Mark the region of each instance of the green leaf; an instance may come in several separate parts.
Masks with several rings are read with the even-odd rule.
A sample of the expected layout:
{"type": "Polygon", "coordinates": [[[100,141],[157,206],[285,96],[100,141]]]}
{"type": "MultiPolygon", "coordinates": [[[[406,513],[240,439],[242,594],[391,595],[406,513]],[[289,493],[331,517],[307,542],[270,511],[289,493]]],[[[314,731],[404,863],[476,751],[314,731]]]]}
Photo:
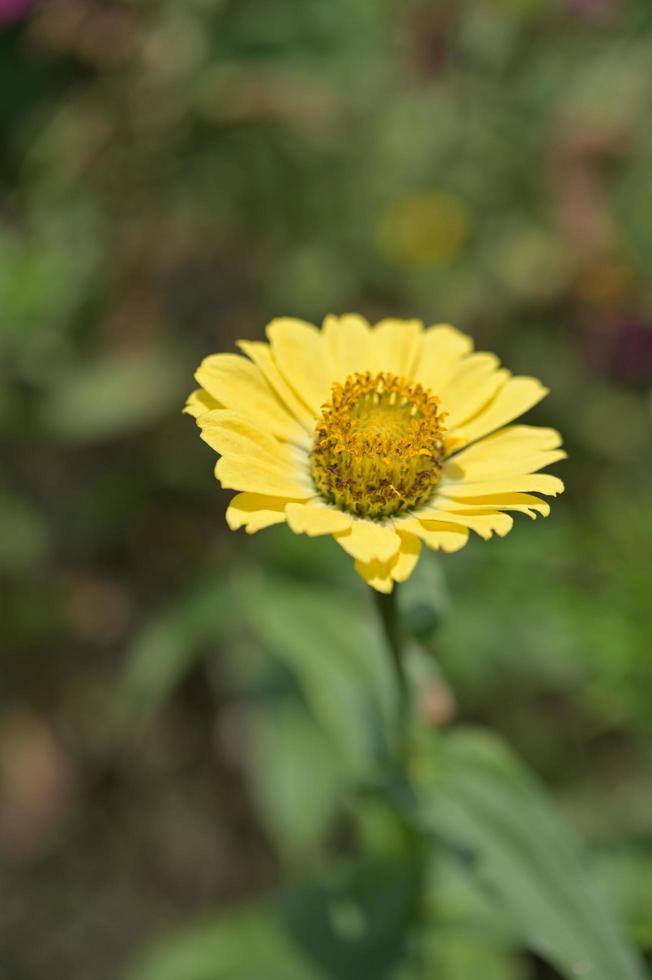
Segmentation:
{"type": "Polygon", "coordinates": [[[463,932],[455,933],[438,932],[432,939],[432,949],[426,948],[423,952],[423,962],[415,968],[408,968],[398,974],[395,980],[423,980],[425,976],[434,980],[525,980],[531,976],[523,964],[518,962],[512,953],[463,932]]]}
{"type": "Polygon", "coordinates": [[[243,606],[254,611],[247,621],[258,642],[275,656],[294,676],[313,715],[327,733],[339,753],[339,764],[349,773],[369,778],[375,760],[392,745],[395,720],[395,691],[387,655],[382,639],[374,624],[340,593],[325,589],[280,582],[247,580],[241,584],[243,606]]]}
{"type": "Polygon", "coordinates": [[[420,876],[419,865],[411,855],[405,853],[397,860],[367,860],[344,862],[320,879],[286,892],[267,907],[254,906],[211,919],[183,931],[176,937],[160,941],[150,952],[140,956],[127,972],[124,980],[329,980],[359,980],[364,977],[382,980],[390,975],[405,954],[409,928],[415,912],[420,876]]]}
{"type": "Polygon", "coordinates": [[[637,941],[646,949],[652,947],[652,847],[647,842],[641,843],[619,845],[598,855],[597,870],[601,879],[617,904],[637,941]]]}
{"type": "Polygon", "coordinates": [[[281,899],[281,907],[287,927],[297,943],[327,976],[343,980],[359,980],[364,977],[380,980],[390,976],[407,953],[410,928],[417,912],[422,871],[419,853],[404,851],[400,856],[390,859],[373,858],[344,862],[321,881],[298,888],[281,899]]]}
{"type": "Polygon", "coordinates": [[[250,729],[252,742],[251,769],[252,792],[260,814],[281,855],[290,859],[302,856],[314,848],[322,839],[334,816],[348,784],[333,745],[302,704],[291,698],[282,698],[255,709],[250,729]]]}
{"type": "Polygon", "coordinates": [[[525,946],[545,958],[569,980],[642,980],[644,974],[638,958],[625,940],[615,914],[585,864],[574,837],[549,801],[506,747],[489,735],[476,732],[458,732],[431,744],[418,764],[418,815],[422,826],[444,839],[490,896],[510,915],[525,946]]]}
{"type": "Polygon", "coordinates": [[[287,933],[273,910],[254,907],[209,920],[188,929],[172,939],[163,941],[150,952],[141,956],[126,973],[125,980],[324,980],[323,975],[312,966],[287,933]]]}
{"type": "Polygon", "coordinates": [[[171,606],[154,616],[138,634],[129,653],[124,672],[114,695],[114,709],[120,729],[132,734],[135,728],[141,729],[205,650],[208,644],[215,644],[226,635],[233,622],[233,603],[231,593],[221,578],[196,585],[176,600],[171,606]]]}
{"type": "Polygon", "coordinates": [[[42,421],[45,428],[61,438],[74,442],[83,443],[112,438],[148,426],[167,413],[181,410],[179,392],[188,387],[186,367],[175,352],[154,352],[108,356],[79,366],[66,377],[60,377],[45,399],[41,411],[42,421]]]}

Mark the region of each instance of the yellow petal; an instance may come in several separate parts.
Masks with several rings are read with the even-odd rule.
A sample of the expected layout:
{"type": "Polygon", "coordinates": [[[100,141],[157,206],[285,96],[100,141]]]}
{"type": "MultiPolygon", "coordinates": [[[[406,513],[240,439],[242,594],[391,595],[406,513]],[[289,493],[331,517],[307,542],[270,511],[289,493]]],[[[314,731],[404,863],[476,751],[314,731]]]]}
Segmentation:
{"type": "Polygon", "coordinates": [[[388,594],[392,592],[394,585],[394,580],[388,572],[388,563],[381,562],[377,560],[369,562],[362,562],[356,559],[354,567],[357,573],[373,588],[377,591],[388,594]]]}
{"type": "Polygon", "coordinates": [[[445,463],[442,473],[442,480],[453,482],[486,482],[497,479],[526,476],[531,474],[549,465],[567,458],[567,454],[562,449],[544,452],[520,455],[515,454],[513,459],[505,458],[487,459],[482,462],[473,462],[464,464],[455,457],[445,463]]]}
{"type": "Polygon", "coordinates": [[[469,536],[468,530],[460,528],[456,528],[452,525],[446,524],[436,525],[432,524],[428,529],[424,528],[418,535],[428,547],[434,550],[442,550],[447,553],[453,553],[461,549],[467,544],[469,536]]]}
{"type": "Polygon", "coordinates": [[[501,428],[531,408],[544,398],[550,392],[537,379],[523,376],[511,377],[486,407],[481,410],[475,418],[465,424],[456,434],[468,444],[501,428]]]}
{"type": "Polygon", "coordinates": [[[423,336],[421,354],[414,376],[416,381],[428,388],[437,395],[455,373],[463,357],[473,350],[473,342],[469,337],[450,325],[441,324],[427,328],[423,336]]]}
{"type": "Polygon", "coordinates": [[[448,553],[454,552],[461,549],[468,542],[469,532],[466,527],[457,526],[453,523],[443,522],[439,523],[429,522],[427,527],[415,517],[403,519],[397,523],[397,528],[417,536],[430,548],[436,550],[440,549],[448,553]]]}
{"type": "Polygon", "coordinates": [[[303,451],[286,443],[282,443],[238,415],[224,410],[219,410],[202,415],[197,421],[202,430],[201,437],[215,450],[223,455],[214,472],[224,488],[273,495],[285,495],[292,498],[303,499],[314,496],[314,489],[308,473],[307,458],[303,451]]]}
{"type": "Polygon", "coordinates": [[[320,503],[288,503],[286,510],[287,522],[293,532],[299,534],[304,533],[311,537],[327,534],[332,534],[343,531],[350,527],[352,522],[352,517],[344,512],[320,503]]]}
{"type": "Polygon", "coordinates": [[[347,314],[340,317],[330,315],[324,319],[323,329],[331,354],[335,371],[334,379],[343,382],[349,376],[358,372],[363,373],[369,370],[372,363],[372,335],[370,325],[365,318],[356,314],[347,314]]]}
{"type": "Polygon", "coordinates": [[[285,522],[286,518],[285,511],[288,500],[284,497],[274,497],[251,493],[239,493],[231,501],[226,512],[226,520],[230,530],[236,530],[244,526],[249,535],[272,525],[285,522]]]}
{"type": "Polygon", "coordinates": [[[446,483],[442,480],[438,487],[438,494],[458,499],[505,493],[532,492],[555,496],[564,491],[564,484],[560,479],[552,475],[535,473],[528,475],[510,477],[484,482],[446,483]]]}
{"type": "Polygon", "coordinates": [[[410,576],[418,561],[421,549],[421,542],[417,536],[404,532],[398,532],[401,542],[399,551],[388,561],[382,561],[375,559],[369,562],[355,561],[355,569],[367,583],[378,591],[388,593],[392,591],[394,582],[403,582],[410,576]]]}
{"type": "Polygon", "coordinates": [[[374,326],[372,344],[373,366],[370,370],[389,372],[396,375],[411,378],[414,374],[415,368],[420,356],[423,336],[423,323],[419,320],[384,319],[374,326]]]}
{"type": "Polygon", "coordinates": [[[280,401],[257,366],[243,356],[232,354],[218,354],[205,358],[196,374],[197,381],[213,397],[226,407],[246,417],[261,428],[280,438],[300,444],[305,438],[305,432],[297,421],[280,401]]]}
{"type": "Polygon", "coordinates": [[[207,392],[200,388],[191,393],[182,412],[197,418],[206,412],[222,407],[218,401],[207,392]]]}
{"type": "Polygon", "coordinates": [[[421,541],[417,536],[401,531],[399,534],[401,541],[400,549],[397,555],[392,561],[390,574],[392,579],[397,582],[403,582],[409,578],[417,564],[421,550],[421,541]]]}
{"type": "Polygon", "coordinates": [[[464,359],[455,373],[446,385],[437,392],[443,410],[448,413],[445,424],[449,435],[455,435],[455,429],[475,415],[490,402],[504,385],[510,376],[506,370],[499,368],[500,361],[491,353],[478,353],[464,359]]]}
{"type": "Polygon", "coordinates": [[[261,370],[267,381],[281,401],[307,432],[302,444],[310,446],[310,436],[314,428],[314,415],[298,398],[283,377],[275,364],[269,344],[261,342],[238,341],[237,345],[261,370]]]}
{"type": "Polygon", "coordinates": [[[284,496],[290,499],[307,499],[314,496],[314,489],[300,472],[293,472],[291,468],[285,469],[278,464],[270,462],[268,457],[262,453],[257,456],[224,456],[219,459],[215,468],[215,476],[224,488],[272,496],[284,496]]]}
{"type": "Polygon", "coordinates": [[[469,458],[473,458],[482,453],[491,453],[494,457],[498,454],[511,455],[514,450],[526,447],[532,450],[552,450],[561,447],[562,439],[560,434],[556,429],[522,424],[518,424],[505,427],[484,438],[459,454],[469,458]]]}
{"type": "Polygon", "coordinates": [[[459,479],[480,481],[517,474],[525,474],[533,472],[559,460],[566,458],[566,454],[558,448],[562,441],[559,433],[552,429],[521,425],[504,428],[456,454],[446,464],[447,471],[459,479]]]}
{"type": "Polygon", "coordinates": [[[273,359],[288,384],[305,404],[315,415],[319,415],[321,408],[330,396],[332,384],[335,379],[335,370],[329,348],[323,335],[316,327],[303,321],[289,318],[280,318],[272,321],[265,329],[271,344],[273,359]]]}
{"type": "Polygon", "coordinates": [[[401,540],[398,534],[389,527],[367,520],[355,518],[349,530],[336,534],[336,540],[352,557],[362,562],[369,562],[376,559],[382,562],[387,562],[395,555],[401,545],[401,540]]]}
{"type": "Polygon", "coordinates": [[[513,519],[506,513],[495,512],[474,514],[450,511],[446,509],[436,510],[427,508],[421,511],[417,511],[414,515],[427,529],[431,529],[431,522],[447,523],[469,528],[486,540],[490,539],[494,533],[503,538],[513,528],[513,519]]]}
{"type": "Polygon", "coordinates": [[[502,493],[502,494],[471,497],[458,501],[448,498],[434,499],[433,503],[438,503],[448,511],[467,513],[484,513],[498,511],[506,511],[524,513],[535,519],[538,513],[546,518],[550,513],[550,505],[538,497],[523,493],[502,493]]]}
{"type": "Polygon", "coordinates": [[[197,423],[201,430],[201,438],[217,452],[223,455],[229,453],[242,456],[251,455],[255,458],[262,454],[285,467],[293,467],[300,451],[286,443],[282,443],[264,430],[237,413],[223,409],[207,412],[198,418],[197,423]]]}

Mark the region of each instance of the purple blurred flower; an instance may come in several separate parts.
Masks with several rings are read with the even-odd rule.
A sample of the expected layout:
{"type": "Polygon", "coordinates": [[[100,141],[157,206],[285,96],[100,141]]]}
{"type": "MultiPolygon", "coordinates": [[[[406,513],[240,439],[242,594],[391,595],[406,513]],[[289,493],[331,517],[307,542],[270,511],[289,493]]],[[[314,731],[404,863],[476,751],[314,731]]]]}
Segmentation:
{"type": "Polygon", "coordinates": [[[618,4],[618,0],[566,0],[567,6],[571,14],[581,19],[592,22],[604,22],[615,10],[618,4]]]}
{"type": "Polygon", "coordinates": [[[634,384],[647,383],[652,379],[652,321],[636,315],[621,315],[594,325],[584,333],[584,346],[587,358],[593,367],[616,381],[634,384]]]}
{"type": "Polygon", "coordinates": [[[0,0],[0,26],[11,22],[20,18],[26,14],[33,5],[36,0],[0,0]]]}

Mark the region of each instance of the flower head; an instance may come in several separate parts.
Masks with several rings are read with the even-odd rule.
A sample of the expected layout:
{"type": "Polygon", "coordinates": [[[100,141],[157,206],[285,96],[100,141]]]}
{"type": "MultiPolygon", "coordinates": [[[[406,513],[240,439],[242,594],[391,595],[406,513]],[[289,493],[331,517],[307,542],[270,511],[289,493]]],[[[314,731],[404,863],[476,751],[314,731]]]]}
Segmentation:
{"type": "Polygon", "coordinates": [[[471,339],[448,324],[425,328],[420,321],[385,320],[372,327],[360,315],[327,316],[322,329],[289,317],[275,320],[267,328],[268,342],[239,342],[243,355],[219,354],[205,358],[195,376],[201,387],[190,396],[185,411],[196,418],[203,439],[220,454],[215,473],[224,488],[238,490],[225,515],[230,528],[253,532],[286,521],[292,531],[312,536],[330,534],[354,559],[357,572],[375,589],[386,592],[411,575],[423,545],[451,553],[466,545],[471,530],[483,538],[506,535],[514,524],[510,512],[547,516],[550,506],[534,494],[557,495],[564,487],[557,477],[537,472],[564,457],[559,434],[552,429],[508,424],[540,401],[548,392],[535,378],[512,376],[491,353],[474,353],[471,339]]]}
{"type": "Polygon", "coordinates": [[[355,516],[380,519],[406,512],[427,500],[436,482],[445,457],[444,432],[438,399],[419,384],[386,372],[375,374],[367,372],[348,377],[344,384],[335,382],[331,399],[324,407],[316,426],[310,461],[314,484],[324,500],[355,516]]]}

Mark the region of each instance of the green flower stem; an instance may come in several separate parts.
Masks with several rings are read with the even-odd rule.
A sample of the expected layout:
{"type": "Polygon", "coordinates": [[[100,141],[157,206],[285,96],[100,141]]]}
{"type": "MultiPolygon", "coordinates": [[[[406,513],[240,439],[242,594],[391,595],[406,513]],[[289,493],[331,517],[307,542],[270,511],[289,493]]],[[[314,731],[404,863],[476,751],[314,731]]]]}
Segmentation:
{"type": "Polygon", "coordinates": [[[397,685],[398,703],[398,727],[397,750],[396,754],[399,765],[404,768],[406,761],[409,712],[409,690],[403,652],[403,634],[401,630],[397,599],[398,584],[390,594],[375,592],[376,602],[383,630],[391,656],[397,685]]]}
{"type": "MultiPolygon", "coordinates": [[[[408,740],[411,711],[410,688],[406,671],[404,646],[405,634],[401,627],[397,593],[399,588],[398,583],[390,594],[375,592],[376,603],[387,645],[390,651],[396,682],[398,704],[395,761],[396,768],[387,799],[389,806],[394,810],[404,829],[409,858],[413,862],[418,876],[417,893],[419,897],[416,908],[425,909],[425,869],[428,864],[428,856],[432,851],[432,846],[416,825],[412,815],[416,804],[415,793],[407,767],[408,759],[408,740]]],[[[431,951],[426,959],[425,948],[422,943],[416,945],[410,955],[414,975],[425,978],[432,976],[433,962],[431,951]]],[[[415,923],[421,936],[425,930],[422,924],[423,912],[417,912],[415,923]]],[[[429,895],[429,901],[431,910],[433,896],[429,895]]]]}

